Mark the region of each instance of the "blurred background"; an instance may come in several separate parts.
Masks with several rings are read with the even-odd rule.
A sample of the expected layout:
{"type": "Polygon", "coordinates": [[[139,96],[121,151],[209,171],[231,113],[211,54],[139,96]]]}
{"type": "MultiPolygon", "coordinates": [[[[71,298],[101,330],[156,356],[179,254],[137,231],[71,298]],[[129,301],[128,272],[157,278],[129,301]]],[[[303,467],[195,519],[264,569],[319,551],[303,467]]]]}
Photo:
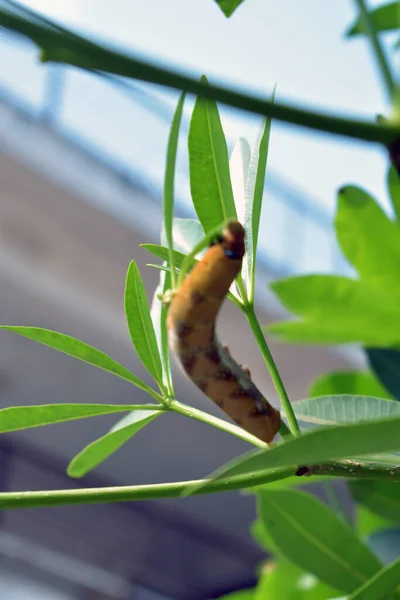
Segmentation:
{"type": "MultiPolygon", "coordinates": [[[[61,331],[96,346],[151,383],[130,345],[123,314],[124,277],[131,258],[137,260],[150,300],[158,282],[158,272],[145,266],[153,260],[138,244],[159,241],[162,191],[167,138],[177,94],[158,87],[110,77],[101,77],[60,66],[39,64],[37,49],[27,39],[0,31],[0,321],[4,324],[40,326],[61,331]]],[[[154,502],[10,511],[0,515],[0,597],[9,600],[139,600],[208,598],[251,584],[263,554],[247,531],[255,515],[254,499],[239,492],[154,502]]],[[[355,17],[352,2],[321,3],[317,0],[305,2],[248,0],[228,22],[212,0],[190,3],[181,0],[138,2],[91,0],[30,1],[24,4],[78,31],[198,75],[205,71],[212,81],[232,82],[247,89],[269,94],[276,82],[278,99],[371,118],[386,109],[364,40],[345,42],[343,33],[355,17]]],[[[284,314],[267,288],[269,281],[294,273],[345,273],[349,270],[336,245],[332,225],[336,190],[345,183],[360,183],[386,203],[384,180],[386,157],[378,150],[364,144],[273,124],[258,263],[258,313],[261,323],[272,322],[284,314]]],[[[116,418],[101,417],[0,437],[0,490],[25,490],[167,482],[201,477],[248,448],[245,443],[197,422],[167,414],[151,424],[91,474],[76,482],[64,474],[68,461],[88,443],[107,432],[116,418]]],[[[128,383],[30,341],[3,331],[0,337],[0,406],[61,402],[145,403],[149,398],[128,383]]],[[[273,344],[272,350],[291,398],[303,398],[313,378],[329,370],[361,366],[356,348],[298,348],[273,344]]],[[[244,320],[233,306],[226,306],[219,321],[220,335],[237,359],[251,366],[253,378],[276,406],[277,397],[244,320]]],[[[186,105],[176,181],[177,216],[192,217],[187,164],[187,134],[193,98],[186,105]]],[[[254,140],[260,120],[233,110],[221,109],[230,152],[238,136],[254,140]]],[[[177,398],[221,417],[219,411],[175,369],[177,398]]]]}

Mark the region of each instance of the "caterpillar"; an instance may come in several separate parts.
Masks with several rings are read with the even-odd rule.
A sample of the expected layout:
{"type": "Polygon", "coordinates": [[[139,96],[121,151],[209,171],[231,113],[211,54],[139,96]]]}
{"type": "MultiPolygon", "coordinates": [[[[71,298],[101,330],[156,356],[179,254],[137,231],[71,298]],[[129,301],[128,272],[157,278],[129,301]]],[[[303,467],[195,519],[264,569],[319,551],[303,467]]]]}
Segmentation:
{"type": "Polygon", "coordinates": [[[241,270],[245,247],[245,233],[241,223],[232,220],[225,228],[222,233],[210,247],[202,260],[198,262],[171,299],[167,316],[167,324],[169,344],[184,371],[200,390],[212,400],[241,427],[264,442],[269,442],[273,439],[280,427],[280,412],[273,408],[251,380],[249,372],[234,361],[229,352],[219,341],[215,331],[215,322],[222,303],[233,281],[241,270]]]}

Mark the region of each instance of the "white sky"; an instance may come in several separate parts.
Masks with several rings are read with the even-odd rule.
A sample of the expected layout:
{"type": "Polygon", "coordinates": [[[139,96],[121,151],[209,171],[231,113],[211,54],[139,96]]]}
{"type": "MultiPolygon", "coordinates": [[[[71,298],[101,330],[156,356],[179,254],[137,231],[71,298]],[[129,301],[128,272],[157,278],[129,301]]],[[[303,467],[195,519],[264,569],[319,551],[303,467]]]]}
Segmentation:
{"type": "MultiPolygon", "coordinates": [[[[173,65],[193,74],[206,73],[214,82],[227,82],[263,93],[269,93],[277,83],[277,98],[308,107],[373,119],[377,113],[387,114],[384,93],[367,43],[364,39],[344,40],[343,33],[355,17],[355,2],[348,0],[325,2],[318,0],[248,0],[227,20],[213,0],[112,0],[25,0],[25,4],[82,31],[110,41],[134,52],[173,65]]],[[[337,189],[347,183],[355,183],[378,195],[384,203],[386,198],[385,176],[388,163],[385,152],[376,146],[305,131],[295,127],[275,124],[271,140],[269,165],[282,175],[300,186],[330,210],[334,209],[337,189]]],[[[229,112],[223,123],[232,137],[253,135],[253,122],[243,112],[238,120],[229,112]]],[[[369,7],[378,4],[370,0],[369,7]]]]}

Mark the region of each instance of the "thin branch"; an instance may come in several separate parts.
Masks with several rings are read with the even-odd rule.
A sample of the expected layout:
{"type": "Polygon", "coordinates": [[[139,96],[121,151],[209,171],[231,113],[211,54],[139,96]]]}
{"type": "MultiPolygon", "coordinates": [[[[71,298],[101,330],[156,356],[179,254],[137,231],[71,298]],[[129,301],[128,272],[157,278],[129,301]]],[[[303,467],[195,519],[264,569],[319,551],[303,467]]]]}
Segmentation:
{"type": "Polygon", "coordinates": [[[392,102],[395,86],[389,63],[386,57],[375,28],[373,20],[368,10],[364,0],[355,0],[359,10],[361,22],[367,36],[369,38],[374,55],[390,101],[392,102]]]}
{"type": "Polygon", "coordinates": [[[382,144],[389,145],[400,136],[400,126],[389,124],[377,124],[318,113],[266,100],[262,98],[235,91],[216,85],[204,85],[201,81],[179,73],[175,70],[165,68],[101,46],[73,33],[66,33],[29,20],[5,10],[0,10],[0,25],[6,28],[24,35],[33,40],[42,50],[42,60],[69,64],[83,69],[98,70],[182,90],[250,112],[311,129],[382,144]]]}
{"type": "MultiPolygon", "coordinates": [[[[290,467],[282,469],[235,477],[214,481],[208,479],[159,484],[114,487],[35,491],[0,493],[0,510],[9,510],[14,509],[82,504],[93,504],[117,502],[123,502],[178,497],[185,493],[189,487],[194,489],[193,494],[197,495],[228,491],[252,487],[288,478],[296,474],[297,467],[290,467]]],[[[400,482],[400,469],[358,467],[353,461],[337,461],[322,465],[309,467],[308,473],[333,477],[354,478],[362,478],[400,482]]]]}

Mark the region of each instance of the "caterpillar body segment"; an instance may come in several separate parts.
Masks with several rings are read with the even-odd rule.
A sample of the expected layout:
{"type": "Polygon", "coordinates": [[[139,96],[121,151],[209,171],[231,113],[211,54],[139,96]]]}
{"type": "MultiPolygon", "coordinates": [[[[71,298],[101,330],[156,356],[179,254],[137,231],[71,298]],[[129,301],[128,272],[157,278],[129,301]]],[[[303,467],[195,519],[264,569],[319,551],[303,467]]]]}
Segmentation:
{"type": "Polygon", "coordinates": [[[167,325],[169,336],[169,343],[183,369],[196,385],[242,428],[263,441],[270,442],[279,430],[280,424],[280,413],[271,406],[251,380],[249,371],[238,365],[230,355],[228,350],[219,342],[215,330],[215,322],[222,303],[233,281],[240,271],[245,250],[244,229],[240,223],[234,221],[228,224],[219,240],[210,247],[203,259],[196,265],[173,296],[167,316],[167,325]]]}

